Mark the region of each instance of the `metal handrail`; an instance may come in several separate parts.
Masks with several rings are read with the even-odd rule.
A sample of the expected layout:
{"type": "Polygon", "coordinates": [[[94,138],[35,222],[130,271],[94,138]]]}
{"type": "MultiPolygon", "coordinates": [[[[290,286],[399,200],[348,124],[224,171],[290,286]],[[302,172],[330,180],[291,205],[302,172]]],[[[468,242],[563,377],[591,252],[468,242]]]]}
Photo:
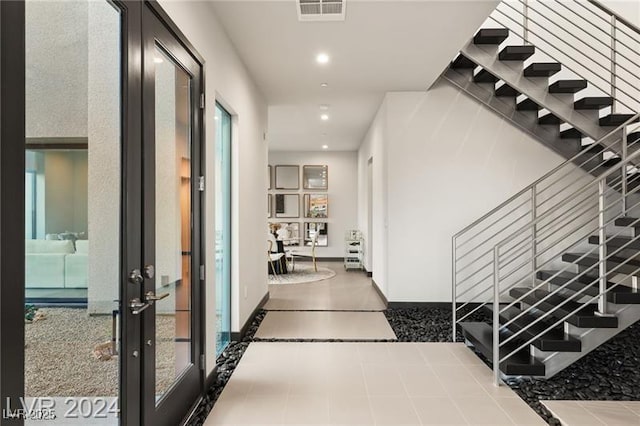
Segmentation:
{"type": "MultiPolygon", "coordinates": [[[[634,96],[622,90],[620,86],[610,81],[592,71],[592,75],[604,81],[606,81],[610,88],[614,88],[619,91],[632,98],[634,98],[634,96]]],[[[554,45],[542,36],[530,29],[526,30],[533,34],[541,40],[550,45],[554,49],[558,51],[562,50],[554,45]]],[[[526,28],[523,24],[517,21],[499,9],[495,10],[506,18],[525,30],[526,28]]],[[[557,61],[552,54],[551,54],[538,45],[535,48],[557,61]]],[[[565,63],[563,66],[580,76],[580,73],[565,63]]],[[[580,62],[565,52],[563,52],[567,57],[579,65],[580,62]]],[[[605,66],[592,60],[592,62],[605,71],[608,71],[605,66]]],[[[506,27],[508,26],[496,19],[495,17],[491,16],[490,18],[501,25],[506,27]]],[[[608,91],[590,81],[592,85],[606,93],[608,91]]],[[[634,84],[620,78],[622,81],[635,88],[634,84]]],[[[584,52],[579,51],[577,52],[590,59],[584,52]]],[[[513,10],[516,11],[518,10],[509,5],[506,5],[513,10]]],[[[617,99],[625,106],[630,108],[630,106],[617,99]]],[[[589,69],[586,65],[580,65],[585,68],[589,69]]],[[[569,44],[561,39],[565,44],[569,45],[569,44]]],[[[508,3],[500,3],[505,5],[508,3]]]]}
{"type": "MultiPolygon", "coordinates": [[[[607,14],[611,17],[615,17],[617,21],[621,22],[626,26],[633,30],[634,32],[640,36],[640,28],[615,12],[606,6],[599,2],[594,0],[586,0],[593,5],[607,14]]],[[[581,3],[579,1],[578,4],[582,6],[586,9],[589,9],[581,3]]],[[[605,19],[601,17],[603,20],[605,19]]],[[[633,37],[629,35],[629,37],[633,37]]]]}
{"type": "MultiPolygon", "coordinates": [[[[507,359],[596,299],[599,311],[606,314],[607,294],[619,284],[607,288],[606,276],[627,264],[631,259],[623,259],[610,269],[607,264],[610,259],[640,238],[635,237],[613,251],[607,248],[610,240],[622,234],[607,235],[605,228],[640,202],[629,207],[628,196],[640,194],[640,186],[628,192],[629,181],[640,159],[640,149],[629,155],[628,151],[636,142],[627,141],[627,126],[639,119],[640,113],[633,116],[542,176],[452,236],[453,312],[453,337],[455,341],[457,324],[492,301],[491,296],[485,301],[484,294],[493,289],[494,377],[499,384],[499,364],[507,359]],[[599,245],[580,256],[577,262],[597,251],[597,262],[547,294],[534,304],[533,309],[594,269],[599,275],[582,289],[501,341],[500,331],[528,313],[525,309],[501,325],[499,315],[551,281],[558,275],[571,268],[571,264],[565,266],[553,276],[539,283],[536,278],[543,267],[559,260],[568,247],[576,247],[596,231],[599,245]],[[598,295],[578,303],[576,310],[549,327],[547,322],[522,343],[520,337],[535,325],[549,317],[570,301],[578,299],[587,288],[599,281],[598,295]],[[501,309],[500,297],[511,289],[531,279],[534,286],[501,309]],[[621,159],[618,163],[604,170],[606,152],[612,152],[621,159]],[[516,339],[518,348],[501,357],[499,349],[516,339]],[[481,303],[464,313],[463,309],[478,299],[481,303]],[[573,175],[580,167],[590,169],[587,174],[573,175]],[[615,202],[607,201],[613,194],[617,197],[615,202]],[[563,229],[560,235],[555,229],[563,229]],[[597,213],[588,213],[597,208],[597,213]]],[[[598,37],[543,2],[540,8],[528,4],[534,0],[515,0],[524,6],[524,13],[506,2],[501,3],[490,19],[507,28],[514,24],[505,25],[505,17],[522,29],[511,33],[529,43],[529,33],[545,47],[535,45],[538,50],[558,62],[547,50],[551,50],[570,60],[571,66],[563,65],[581,77],[575,66],[597,79],[598,83],[592,85],[615,99],[610,112],[616,113],[616,106],[623,106],[633,111],[640,102],[640,79],[628,67],[640,67],[640,60],[630,59],[638,53],[627,44],[640,43],[640,29],[594,0],[587,1],[606,14],[609,19],[576,0],[570,3],[577,3],[601,21],[596,21],[560,1],[554,1],[598,30],[598,37]],[[596,48],[577,36],[581,32],[597,39],[596,48]],[[522,24],[503,10],[506,6],[524,19],[522,24]],[[543,30],[550,35],[553,42],[539,33],[543,30]],[[603,40],[602,33],[612,42],[610,46],[603,40]],[[573,46],[585,43],[587,50],[573,46]],[[632,53],[619,51],[622,46],[632,53]],[[605,82],[607,89],[602,88],[600,81],[605,82]],[[610,56],[603,52],[605,48],[611,52],[610,56]],[[536,24],[534,29],[529,28],[529,23],[536,24]]]]}
{"type": "MultiPolygon", "coordinates": [[[[475,312],[480,309],[492,300],[488,299],[482,302],[472,310],[458,319],[459,322],[465,319],[475,312]]],[[[507,293],[512,288],[522,283],[522,280],[512,284],[508,288],[499,291],[501,296],[507,293]]],[[[544,270],[544,266],[552,262],[555,259],[550,259],[536,269],[534,273],[544,270]]],[[[600,229],[596,228],[585,232],[585,237],[600,229]]],[[[478,294],[478,296],[485,293],[491,289],[491,287],[487,287],[478,294]]],[[[513,306],[518,302],[513,302],[515,303],[508,304],[503,310],[513,306]]],[[[640,187],[629,194],[640,193],[640,187]]],[[[640,201],[631,206],[631,209],[640,205],[640,201]]],[[[566,271],[571,266],[569,265],[557,273],[566,271]]],[[[494,274],[490,274],[484,277],[482,281],[483,281],[489,278],[494,274]]],[[[615,220],[615,218],[608,221],[606,225],[612,224],[615,220]]],[[[586,257],[592,250],[583,255],[580,259],[586,257]]],[[[459,295],[460,296],[470,290],[469,288],[459,295]]],[[[581,242],[582,241],[578,241],[571,246],[571,247],[581,242]]],[[[533,292],[531,291],[525,294],[525,297],[533,292]]],[[[613,237],[620,235],[622,233],[616,233],[613,237]]],[[[492,265],[493,261],[487,265],[488,266],[492,265]]],[[[464,306],[465,304],[459,307],[458,310],[464,306]]],[[[573,230],[570,234],[575,232],[573,230]]],[[[557,274],[552,277],[555,278],[557,274]]],[[[495,250],[494,246],[493,250],[495,250]]]]}
{"type": "Polygon", "coordinates": [[[609,132],[604,136],[600,138],[592,144],[586,147],[569,159],[554,168],[503,202],[479,218],[456,233],[453,237],[456,238],[460,236],[503,208],[516,199],[530,191],[533,188],[565,167],[565,166],[570,165],[577,159],[589,150],[594,144],[601,144],[622,129],[632,123],[640,117],[640,114],[636,114],[631,118],[627,120],[622,124],[609,132]]]}

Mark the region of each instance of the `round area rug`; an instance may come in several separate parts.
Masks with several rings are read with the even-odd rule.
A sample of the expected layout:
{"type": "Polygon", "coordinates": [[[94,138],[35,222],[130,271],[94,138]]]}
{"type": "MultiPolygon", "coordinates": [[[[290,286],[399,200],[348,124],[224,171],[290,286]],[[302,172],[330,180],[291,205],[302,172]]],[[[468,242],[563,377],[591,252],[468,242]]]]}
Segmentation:
{"type": "Polygon", "coordinates": [[[325,280],[333,277],[337,274],[332,270],[328,268],[318,266],[316,273],[312,265],[313,264],[304,264],[296,263],[294,271],[287,274],[277,275],[269,275],[267,283],[276,285],[281,284],[297,284],[308,283],[325,280]]]}

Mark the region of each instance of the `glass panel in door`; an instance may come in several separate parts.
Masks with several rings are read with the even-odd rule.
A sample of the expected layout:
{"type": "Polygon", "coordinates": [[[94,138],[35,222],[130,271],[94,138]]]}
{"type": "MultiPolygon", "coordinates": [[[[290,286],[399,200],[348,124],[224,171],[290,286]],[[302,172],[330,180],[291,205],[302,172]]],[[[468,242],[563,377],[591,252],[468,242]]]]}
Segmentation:
{"type": "MultiPolygon", "coordinates": [[[[102,424],[118,424],[120,353],[119,341],[120,257],[121,239],[121,12],[108,1],[25,1],[26,64],[25,219],[25,402],[35,409],[53,407],[55,419],[47,424],[84,425],[98,421],[102,424]]],[[[25,424],[41,424],[33,418],[25,424]]]]}
{"type": "Polygon", "coordinates": [[[156,375],[155,385],[157,402],[192,363],[191,313],[192,253],[191,190],[192,186],[191,165],[191,81],[190,76],[167,55],[160,47],[156,47],[154,55],[155,71],[155,280],[155,296],[162,299],[156,302],[156,375]]]}
{"type": "Polygon", "coordinates": [[[215,245],[216,267],[215,271],[216,299],[216,355],[219,355],[230,341],[231,327],[231,185],[231,115],[217,103],[215,117],[216,121],[215,182],[215,222],[216,226],[215,231],[216,238],[215,245]]]}

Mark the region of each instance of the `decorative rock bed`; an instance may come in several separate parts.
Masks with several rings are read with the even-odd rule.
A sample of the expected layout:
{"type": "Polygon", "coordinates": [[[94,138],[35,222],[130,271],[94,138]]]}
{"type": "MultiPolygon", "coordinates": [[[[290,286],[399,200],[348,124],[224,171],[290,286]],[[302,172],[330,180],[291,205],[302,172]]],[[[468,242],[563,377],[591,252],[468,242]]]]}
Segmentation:
{"type": "MultiPolygon", "coordinates": [[[[543,400],[640,400],[640,321],[616,336],[600,347],[550,379],[511,379],[506,383],[542,417],[551,425],[560,425],[559,421],[538,401],[543,400]]],[[[451,340],[451,308],[399,308],[386,310],[385,314],[399,341],[416,342],[445,342],[451,340]]],[[[469,321],[490,321],[486,313],[478,311],[470,316],[469,321]]],[[[482,355],[477,354],[486,364],[491,365],[482,355]]],[[[461,334],[457,332],[457,341],[463,341],[461,334]]]]}
{"type": "MultiPolygon", "coordinates": [[[[507,384],[542,417],[552,426],[560,424],[539,401],[544,400],[640,400],[640,322],[635,324],[577,362],[548,380],[538,379],[510,379],[507,384]]],[[[447,342],[451,340],[451,308],[391,308],[385,311],[385,315],[400,342],[447,342]]],[[[202,425],[230,377],[256,332],[266,313],[263,309],[258,314],[241,342],[232,342],[217,360],[218,376],[189,422],[189,426],[202,425]]],[[[489,321],[488,315],[481,310],[468,317],[470,321],[489,321]]],[[[458,332],[457,341],[463,341],[462,335],[458,332]]],[[[481,354],[477,354],[488,365],[490,364],[481,354]]],[[[263,341],[282,341],[274,338],[263,341]]]]}

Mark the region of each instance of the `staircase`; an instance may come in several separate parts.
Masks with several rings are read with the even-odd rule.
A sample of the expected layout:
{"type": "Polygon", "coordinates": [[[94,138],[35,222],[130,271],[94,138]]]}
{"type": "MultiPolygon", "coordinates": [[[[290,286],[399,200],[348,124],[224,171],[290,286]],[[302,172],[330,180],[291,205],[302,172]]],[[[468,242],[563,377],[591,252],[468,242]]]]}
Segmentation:
{"type": "MultiPolygon", "coordinates": [[[[490,27],[480,29],[441,76],[513,123],[564,157],[566,161],[452,237],[453,339],[459,326],[466,342],[492,362],[497,385],[506,376],[551,377],[640,319],[640,167],[640,114],[640,52],[622,49],[640,42],[640,31],[595,1],[589,0],[589,9],[580,1],[550,3],[531,0],[503,2],[489,19],[490,27]],[[554,44],[540,34],[553,23],[572,14],[601,28],[596,11],[611,25],[609,62],[602,65],[602,57],[575,60],[577,47],[554,44]],[[468,319],[477,311],[486,311],[492,321],[474,323],[468,319]]],[[[558,26],[554,40],[564,40],[568,29],[558,26]]],[[[581,38],[590,29],[566,24],[581,38]]]]}

